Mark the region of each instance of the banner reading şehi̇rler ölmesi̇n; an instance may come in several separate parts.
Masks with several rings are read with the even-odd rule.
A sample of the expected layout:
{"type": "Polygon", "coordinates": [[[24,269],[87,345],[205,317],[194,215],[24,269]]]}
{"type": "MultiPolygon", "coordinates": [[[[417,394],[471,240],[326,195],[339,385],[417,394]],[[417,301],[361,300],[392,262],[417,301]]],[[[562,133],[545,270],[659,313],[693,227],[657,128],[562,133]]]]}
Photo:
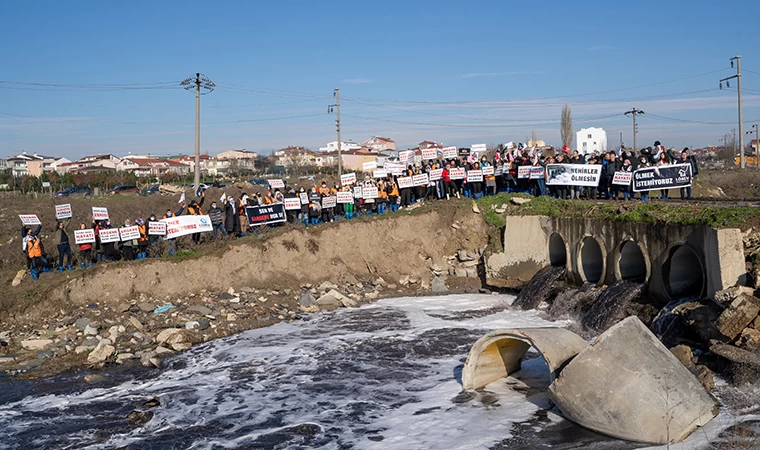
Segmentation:
{"type": "Polygon", "coordinates": [[[245,208],[245,212],[248,219],[248,223],[252,226],[270,224],[286,222],[286,216],[284,204],[280,203],[278,204],[274,204],[258,206],[249,206],[245,208]]]}
{"type": "Polygon", "coordinates": [[[639,169],[633,172],[633,188],[634,192],[648,191],[653,190],[679,188],[691,186],[692,182],[692,168],[691,164],[676,164],[674,165],[662,166],[639,169]]]}
{"type": "Polygon", "coordinates": [[[581,186],[594,187],[598,186],[601,176],[602,165],[574,164],[550,164],[546,166],[546,185],[574,186],[581,186]]]}

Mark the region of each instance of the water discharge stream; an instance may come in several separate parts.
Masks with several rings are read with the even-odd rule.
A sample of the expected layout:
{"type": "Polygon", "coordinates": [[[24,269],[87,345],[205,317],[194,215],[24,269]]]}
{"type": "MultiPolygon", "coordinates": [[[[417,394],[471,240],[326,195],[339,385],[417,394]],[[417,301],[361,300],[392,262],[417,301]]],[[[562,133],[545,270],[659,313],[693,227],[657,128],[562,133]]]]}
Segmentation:
{"type": "MultiPolygon", "coordinates": [[[[107,380],[91,387],[82,383],[82,374],[69,374],[46,380],[6,383],[0,391],[1,448],[86,448],[219,449],[236,448],[415,449],[540,448],[569,449],[629,449],[643,446],[600,436],[564,420],[553,410],[545,393],[550,377],[542,359],[532,350],[518,375],[491,383],[483,391],[467,392],[461,390],[461,369],[470,346],[487,331],[500,328],[567,326],[569,322],[546,322],[537,311],[511,310],[512,296],[456,295],[450,296],[389,299],[365,307],[310,317],[309,321],[254,330],[204,344],[168,360],[162,371],[114,366],[102,372],[107,380]],[[135,409],[153,412],[152,419],[143,425],[130,424],[126,416],[135,409]],[[149,409],[144,402],[157,397],[162,405],[149,409]]],[[[705,430],[673,449],[702,448],[705,436],[715,436],[716,430],[705,430]]]]}

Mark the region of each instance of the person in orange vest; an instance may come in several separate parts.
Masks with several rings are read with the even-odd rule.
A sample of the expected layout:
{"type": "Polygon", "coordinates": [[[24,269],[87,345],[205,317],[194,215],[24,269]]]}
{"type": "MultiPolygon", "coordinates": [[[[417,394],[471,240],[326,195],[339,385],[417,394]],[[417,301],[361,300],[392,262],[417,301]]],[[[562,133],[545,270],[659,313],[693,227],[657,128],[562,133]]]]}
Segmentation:
{"type": "Polygon", "coordinates": [[[48,263],[43,254],[43,249],[41,239],[36,235],[32,234],[28,240],[26,245],[27,255],[31,263],[31,274],[34,280],[37,280],[40,272],[51,272],[47,267],[48,263]]]}
{"type": "MultiPolygon", "coordinates": [[[[201,207],[202,207],[205,200],[205,191],[201,191],[201,201],[197,202],[194,200],[191,201],[190,205],[187,206],[187,211],[188,215],[203,215],[202,211],[201,207]]],[[[192,233],[192,241],[196,244],[200,243],[201,233],[192,233]]]]}
{"type": "Polygon", "coordinates": [[[149,243],[148,228],[145,222],[142,218],[137,218],[135,223],[138,227],[140,236],[137,240],[138,246],[137,260],[147,258],[147,251],[149,243]]]}

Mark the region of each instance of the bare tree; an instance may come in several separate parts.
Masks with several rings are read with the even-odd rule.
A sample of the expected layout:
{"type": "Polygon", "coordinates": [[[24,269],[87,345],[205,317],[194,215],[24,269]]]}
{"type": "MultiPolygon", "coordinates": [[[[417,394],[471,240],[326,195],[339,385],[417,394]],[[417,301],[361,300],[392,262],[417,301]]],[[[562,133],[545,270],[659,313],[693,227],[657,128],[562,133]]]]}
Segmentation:
{"type": "Polygon", "coordinates": [[[574,135],[573,131],[572,114],[571,109],[567,104],[563,106],[561,114],[561,135],[562,145],[572,148],[573,141],[574,135]]]}

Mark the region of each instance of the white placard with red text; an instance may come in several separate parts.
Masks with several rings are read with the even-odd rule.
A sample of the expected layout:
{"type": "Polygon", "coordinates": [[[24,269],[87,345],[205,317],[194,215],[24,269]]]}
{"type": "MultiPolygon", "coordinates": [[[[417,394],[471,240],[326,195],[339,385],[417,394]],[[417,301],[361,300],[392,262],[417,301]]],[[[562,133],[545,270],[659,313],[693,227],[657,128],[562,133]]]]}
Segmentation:
{"type": "Polygon", "coordinates": [[[286,210],[300,210],[301,208],[301,200],[298,196],[294,198],[284,198],[283,201],[286,210]]]}
{"type": "Polygon", "coordinates": [[[489,175],[494,175],[495,169],[493,166],[486,166],[485,168],[484,166],[481,170],[484,176],[489,175]]]}
{"type": "Polygon", "coordinates": [[[487,145],[485,144],[473,144],[471,147],[471,154],[478,153],[485,153],[487,150],[487,145]]]}
{"type": "Polygon", "coordinates": [[[467,172],[467,182],[469,183],[478,182],[482,182],[483,180],[483,174],[481,170],[471,170],[467,172]]]}
{"type": "Polygon", "coordinates": [[[92,207],[92,212],[93,220],[102,220],[109,219],[108,211],[107,208],[103,207],[92,207]]]}
{"type": "Polygon", "coordinates": [[[399,177],[398,180],[398,187],[401,189],[406,188],[410,188],[414,186],[414,183],[412,177],[399,177]]]}
{"type": "Polygon", "coordinates": [[[416,186],[426,186],[429,182],[428,178],[428,174],[425,173],[421,174],[413,175],[412,180],[413,178],[413,185],[416,186]]]}
{"type": "Polygon", "coordinates": [[[148,224],[148,235],[165,236],[167,229],[166,223],[159,221],[150,221],[148,224]]]}
{"type": "Polygon", "coordinates": [[[341,186],[351,185],[355,183],[356,181],[356,177],[355,173],[349,173],[341,175],[341,186]]]}
{"type": "Polygon", "coordinates": [[[434,169],[429,172],[429,180],[432,181],[436,181],[441,179],[442,175],[443,169],[434,169]]]}
{"type": "Polygon", "coordinates": [[[19,217],[23,224],[28,226],[37,225],[41,225],[41,223],[37,215],[29,214],[22,214],[24,215],[19,215],[19,217]]]}
{"type": "Polygon", "coordinates": [[[399,151],[398,155],[399,159],[399,161],[404,162],[410,162],[414,161],[414,152],[410,150],[406,151],[399,151]]]}
{"type": "Polygon", "coordinates": [[[450,179],[455,180],[460,179],[464,179],[465,175],[465,169],[463,168],[453,168],[449,169],[449,175],[450,179]]]}
{"type": "Polygon", "coordinates": [[[170,239],[190,234],[201,232],[209,232],[213,230],[213,228],[208,215],[184,215],[160,220],[167,224],[167,233],[164,239],[170,239]]]}
{"type": "Polygon", "coordinates": [[[615,172],[612,182],[612,184],[619,185],[624,185],[626,186],[631,184],[632,178],[632,172],[615,172]]]}
{"type": "Polygon", "coordinates": [[[283,180],[279,179],[269,179],[268,182],[271,188],[274,189],[282,189],[285,187],[284,182],[283,180]]]}
{"type": "Polygon", "coordinates": [[[337,203],[337,199],[336,196],[330,196],[328,197],[323,197],[321,202],[322,208],[332,208],[336,207],[337,203]]]}
{"type": "Polygon", "coordinates": [[[532,166],[531,169],[530,178],[533,179],[542,179],[544,178],[544,174],[545,172],[544,167],[540,166],[532,166]]]}
{"type": "Polygon", "coordinates": [[[354,201],[353,193],[341,191],[336,193],[336,195],[337,203],[342,204],[353,203],[354,201]]]}
{"type": "Polygon", "coordinates": [[[59,220],[72,217],[72,209],[70,204],[64,204],[62,205],[56,205],[55,210],[56,208],[56,218],[59,220]]]}
{"type": "Polygon", "coordinates": [[[78,244],[94,243],[96,242],[95,233],[94,229],[86,229],[82,230],[75,230],[74,233],[75,244],[80,245],[78,244]]]}
{"type": "Polygon", "coordinates": [[[457,147],[453,146],[449,146],[451,147],[446,147],[442,149],[442,154],[444,159],[456,159],[458,155],[458,152],[457,147]]]}
{"type": "Polygon", "coordinates": [[[421,149],[421,155],[423,160],[432,160],[437,158],[437,155],[438,149],[434,148],[430,149],[421,149]]]}
{"type": "Polygon", "coordinates": [[[378,169],[373,172],[373,177],[376,178],[384,178],[388,177],[388,173],[387,170],[383,169],[378,169]]]}
{"type": "Polygon", "coordinates": [[[114,228],[110,228],[108,229],[101,229],[98,234],[100,239],[100,243],[105,243],[116,242],[120,241],[120,237],[119,230],[114,228]]]}
{"type": "Polygon", "coordinates": [[[366,186],[363,189],[363,198],[366,199],[371,199],[378,198],[378,188],[373,186],[370,187],[366,186]]]}
{"type": "Polygon", "coordinates": [[[140,238],[140,234],[139,227],[135,225],[136,226],[125,227],[119,228],[120,236],[121,241],[125,241],[132,240],[140,238]]]}
{"type": "Polygon", "coordinates": [[[377,162],[375,161],[370,161],[368,162],[364,162],[362,166],[364,172],[368,172],[373,171],[377,168],[377,162]]]}
{"type": "Polygon", "coordinates": [[[519,166],[518,169],[518,179],[529,179],[531,175],[531,172],[532,166],[519,166]]]}

